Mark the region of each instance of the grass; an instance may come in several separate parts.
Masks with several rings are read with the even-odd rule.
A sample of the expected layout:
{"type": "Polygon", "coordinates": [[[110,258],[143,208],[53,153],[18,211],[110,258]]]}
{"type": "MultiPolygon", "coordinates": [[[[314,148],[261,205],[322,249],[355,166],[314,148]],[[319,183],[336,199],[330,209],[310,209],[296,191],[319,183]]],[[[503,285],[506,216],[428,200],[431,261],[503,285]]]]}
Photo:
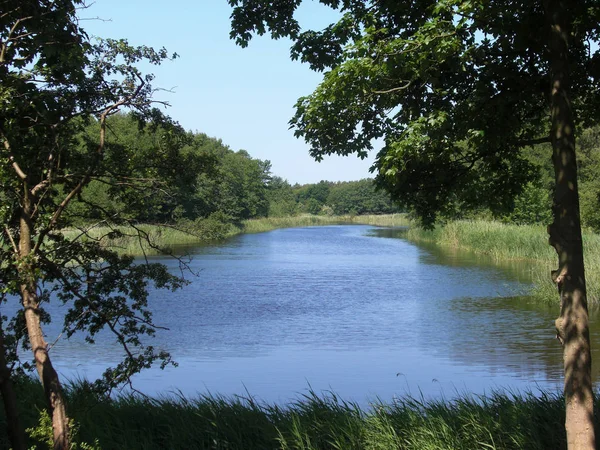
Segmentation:
{"type": "MultiPolygon", "coordinates": [[[[555,251],[548,243],[548,236],[544,226],[528,225],[514,225],[491,221],[476,220],[474,221],[455,221],[429,231],[414,227],[407,230],[405,235],[408,240],[415,242],[429,242],[445,247],[450,247],[489,256],[498,262],[517,261],[531,262],[534,286],[533,296],[545,302],[557,302],[556,288],[550,277],[550,271],[557,268],[557,257],[555,251]]],[[[588,301],[592,304],[600,304],[600,235],[585,231],[583,235],[588,293],[588,301]]]]}
{"type": "MultiPolygon", "coordinates": [[[[99,398],[88,390],[83,381],[67,388],[69,414],[77,425],[77,441],[97,444],[101,449],[243,449],[364,450],[413,449],[417,450],[440,449],[532,449],[549,450],[566,448],[564,426],[564,400],[557,394],[514,393],[498,391],[485,396],[464,396],[451,400],[426,401],[422,399],[404,398],[390,403],[378,402],[366,410],[333,394],[319,396],[312,392],[286,405],[262,404],[251,398],[208,396],[189,398],[179,395],[150,398],[137,395],[125,395],[112,399],[99,398]]],[[[23,405],[36,405],[41,410],[42,390],[34,380],[22,380],[19,387],[19,398],[29,401],[23,405]]],[[[23,419],[27,428],[36,427],[40,413],[34,408],[29,407],[23,419]]],[[[0,446],[8,449],[8,443],[0,437],[0,446]]],[[[32,441],[40,449],[46,447],[32,441]]]]}

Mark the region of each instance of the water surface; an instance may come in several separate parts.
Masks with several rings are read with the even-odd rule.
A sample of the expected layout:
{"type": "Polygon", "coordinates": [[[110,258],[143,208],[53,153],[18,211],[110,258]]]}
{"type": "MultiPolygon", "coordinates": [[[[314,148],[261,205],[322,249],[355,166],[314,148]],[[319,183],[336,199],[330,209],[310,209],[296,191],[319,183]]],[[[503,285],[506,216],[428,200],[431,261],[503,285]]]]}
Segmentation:
{"type": "MultiPolygon", "coordinates": [[[[378,397],[386,401],[403,394],[451,397],[463,392],[482,393],[498,388],[553,391],[561,389],[561,351],[553,330],[554,310],[534,304],[521,296],[529,287],[527,267],[512,265],[501,267],[471,255],[418,246],[399,238],[396,230],[366,226],[331,226],[276,230],[271,232],[238,236],[220,245],[185,249],[193,254],[192,269],[198,273],[187,287],[176,293],[152,292],[151,305],[157,322],[171,330],[158,332],[154,345],[169,350],[180,365],[166,370],[150,369],[136,378],[136,387],[148,394],[178,390],[185,394],[206,393],[250,395],[269,402],[284,402],[312,389],[318,392],[331,390],[345,398],[363,404],[378,397]]],[[[67,341],[61,340],[53,350],[56,365],[63,375],[95,377],[120,354],[117,346],[101,338],[93,350],[77,338],[67,341]]],[[[155,258],[177,270],[179,265],[170,258],[155,258]]],[[[593,328],[593,338],[599,340],[593,328]]]]}

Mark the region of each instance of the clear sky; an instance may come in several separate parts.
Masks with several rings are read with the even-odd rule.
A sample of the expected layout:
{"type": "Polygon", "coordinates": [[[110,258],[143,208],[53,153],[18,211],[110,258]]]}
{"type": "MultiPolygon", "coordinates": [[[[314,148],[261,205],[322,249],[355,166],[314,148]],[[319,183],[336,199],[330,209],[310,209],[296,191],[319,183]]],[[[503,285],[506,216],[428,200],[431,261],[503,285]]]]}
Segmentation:
{"type": "MultiPolygon", "coordinates": [[[[172,104],[167,113],[188,130],[203,132],[221,139],[234,150],[245,149],[254,157],[272,161],[272,172],[294,183],[313,183],[324,179],[332,181],[355,180],[371,176],[368,170],[374,160],[374,154],[364,161],[354,157],[328,157],[319,164],[308,155],[308,145],[294,137],[287,123],[294,113],[293,105],[300,96],[311,94],[323,75],[311,71],[307,66],[289,59],[289,40],[274,41],[268,36],[254,38],[248,48],[242,49],[229,39],[231,9],[225,0],[97,0],[86,10],[80,11],[81,24],[91,35],[108,38],[127,38],[131,44],[164,47],[181,55],[178,59],[150,69],[156,75],[155,86],[167,89],[173,89],[173,93],[159,92],[156,97],[172,104]]],[[[309,3],[300,10],[300,21],[311,27],[323,27],[335,19],[335,13],[316,3],[309,3]]]]}

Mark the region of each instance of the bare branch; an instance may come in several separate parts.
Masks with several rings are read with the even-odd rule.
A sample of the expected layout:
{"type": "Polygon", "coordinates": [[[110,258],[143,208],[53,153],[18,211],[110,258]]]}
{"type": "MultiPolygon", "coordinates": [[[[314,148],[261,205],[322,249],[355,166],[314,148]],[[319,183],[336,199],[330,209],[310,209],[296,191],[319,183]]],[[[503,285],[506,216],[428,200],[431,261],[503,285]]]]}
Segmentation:
{"type": "Polygon", "coordinates": [[[516,143],[517,146],[520,147],[532,146],[544,143],[550,143],[551,141],[550,137],[548,136],[546,137],[542,137],[542,138],[526,140],[518,141],[516,143]]]}
{"type": "Polygon", "coordinates": [[[5,224],[4,229],[4,230],[7,235],[12,246],[14,252],[17,256],[19,255],[19,251],[15,241],[9,228],[5,224]]]}
{"type": "Polygon", "coordinates": [[[9,41],[13,40],[12,36],[13,34],[16,30],[20,23],[33,18],[33,16],[26,16],[28,17],[21,18],[16,21],[11,28],[8,34],[6,41],[2,43],[2,47],[0,50],[0,64],[4,64],[5,63],[6,51],[8,47],[8,45],[7,45],[9,41]]]}
{"type": "Polygon", "coordinates": [[[20,167],[16,161],[12,152],[11,146],[3,132],[0,131],[3,138],[3,144],[5,149],[8,153],[8,159],[16,173],[18,177],[23,180],[27,180],[27,176],[20,167]]]}
{"type": "Polygon", "coordinates": [[[408,88],[412,85],[412,80],[408,81],[405,85],[393,88],[386,90],[377,90],[373,91],[373,93],[378,94],[386,94],[399,91],[404,90],[408,88]]]}

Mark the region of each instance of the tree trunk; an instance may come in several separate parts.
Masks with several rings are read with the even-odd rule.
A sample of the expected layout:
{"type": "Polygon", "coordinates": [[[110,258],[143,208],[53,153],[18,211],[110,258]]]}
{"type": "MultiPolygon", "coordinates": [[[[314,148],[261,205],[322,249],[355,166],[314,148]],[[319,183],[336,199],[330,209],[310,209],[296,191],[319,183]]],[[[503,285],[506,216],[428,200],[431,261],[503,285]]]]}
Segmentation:
{"type": "Polygon", "coordinates": [[[35,266],[32,260],[32,236],[33,225],[31,219],[31,201],[28,190],[25,184],[24,201],[20,221],[19,255],[21,260],[20,270],[21,282],[20,290],[28,334],[38,373],[43,386],[52,422],[54,450],[69,450],[69,441],[68,422],[62,390],[57,373],[52,365],[41,326],[39,306],[39,300],[37,292],[37,280],[35,276],[35,266]]]}
{"type": "Polygon", "coordinates": [[[551,138],[553,150],[553,162],[555,173],[555,186],[553,206],[554,221],[548,228],[550,246],[554,247],[558,256],[558,270],[551,273],[560,295],[560,315],[556,322],[557,336],[563,346],[564,368],[565,374],[564,391],[566,406],[566,425],[568,450],[595,449],[595,442],[593,410],[593,393],[591,377],[591,358],[582,237],[580,221],[573,110],[569,98],[568,61],[569,21],[567,17],[568,7],[566,0],[547,0],[545,4],[550,27],[550,42],[549,51],[551,74],[551,138]]]}
{"type": "Polygon", "coordinates": [[[4,408],[7,420],[7,430],[11,445],[13,450],[26,450],[24,431],[21,425],[18,410],[15,390],[11,377],[11,370],[8,366],[5,354],[4,335],[0,327],[0,391],[2,396],[4,408]]]}

